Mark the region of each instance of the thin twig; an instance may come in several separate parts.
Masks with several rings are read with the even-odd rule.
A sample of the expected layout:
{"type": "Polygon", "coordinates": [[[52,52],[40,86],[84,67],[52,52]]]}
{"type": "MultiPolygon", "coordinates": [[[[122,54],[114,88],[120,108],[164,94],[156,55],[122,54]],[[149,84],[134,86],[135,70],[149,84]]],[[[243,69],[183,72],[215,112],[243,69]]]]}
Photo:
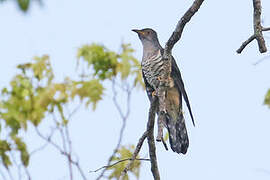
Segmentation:
{"type": "Polygon", "coordinates": [[[16,166],[18,175],[18,180],[21,180],[22,179],[21,172],[21,167],[17,162],[14,154],[11,150],[9,153],[12,161],[12,164],[16,166]]]}
{"type": "Polygon", "coordinates": [[[258,61],[253,64],[255,66],[259,64],[267,59],[269,59],[270,57],[270,55],[266,55],[268,56],[265,56],[262,58],[258,60],[258,61]]]}
{"type": "Polygon", "coordinates": [[[4,180],[8,179],[6,178],[4,173],[0,170],[0,175],[2,176],[3,180],[4,180]]]}
{"type": "Polygon", "coordinates": [[[118,164],[119,163],[126,161],[132,161],[136,160],[145,161],[150,161],[150,159],[141,158],[137,158],[133,160],[133,158],[125,158],[127,159],[123,159],[116,162],[110,165],[103,166],[93,171],[90,171],[90,173],[97,172],[100,170],[105,168],[106,169],[114,166],[118,164]]]}
{"type": "MultiPolygon", "coordinates": [[[[117,100],[117,92],[115,88],[116,84],[115,78],[113,79],[112,80],[112,84],[113,98],[113,102],[118,112],[119,113],[122,120],[122,124],[119,135],[118,141],[116,146],[113,151],[113,152],[108,160],[107,165],[105,166],[109,166],[113,158],[117,152],[120,147],[120,146],[122,142],[123,135],[126,125],[127,118],[129,117],[130,111],[130,103],[131,93],[133,88],[129,88],[127,85],[127,88],[120,88],[127,93],[127,108],[126,113],[123,112],[117,100]]],[[[100,180],[103,177],[106,170],[107,169],[103,169],[99,176],[98,176],[96,180],[100,180]]]]}
{"type": "Polygon", "coordinates": [[[14,178],[8,167],[5,167],[6,170],[9,176],[10,180],[14,180],[14,178]]]}
{"type": "MultiPolygon", "coordinates": [[[[40,151],[45,149],[49,144],[50,143],[46,141],[45,143],[36,149],[31,152],[30,153],[31,158],[35,153],[36,153],[40,151]]],[[[54,134],[54,133],[56,129],[57,128],[52,128],[50,135],[46,138],[51,139],[54,134]]]]}
{"type": "Polygon", "coordinates": [[[262,28],[262,31],[270,31],[270,27],[266,27],[268,28],[262,28]]]}
{"type": "Polygon", "coordinates": [[[35,128],[36,132],[38,135],[40,137],[54,147],[63,155],[67,157],[70,162],[71,163],[75,166],[76,166],[81,176],[84,180],[88,180],[87,179],[80,166],[78,161],[73,160],[70,154],[62,149],[61,147],[49,138],[42,134],[36,126],[35,128]]]}
{"type": "Polygon", "coordinates": [[[28,178],[28,180],[31,180],[31,176],[29,171],[27,167],[23,166],[26,174],[28,178]]]}
{"type": "Polygon", "coordinates": [[[237,51],[237,53],[241,54],[240,53],[245,49],[245,47],[255,39],[255,35],[250,36],[246,41],[244,41],[237,51]]]}
{"type": "Polygon", "coordinates": [[[73,173],[71,159],[71,154],[72,153],[68,152],[66,141],[67,141],[66,138],[65,134],[63,130],[63,126],[65,125],[63,125],[57,121],[57,119],[54,113],[51,115],[53,116],[53,120],[55,124],[55,126],[59,131],[62,141],[62,143],[63,151],[66,152],[67,155],[66,156],[68,165],[69,173],[70,180],[74,179],[73,178],[73,173]]]}

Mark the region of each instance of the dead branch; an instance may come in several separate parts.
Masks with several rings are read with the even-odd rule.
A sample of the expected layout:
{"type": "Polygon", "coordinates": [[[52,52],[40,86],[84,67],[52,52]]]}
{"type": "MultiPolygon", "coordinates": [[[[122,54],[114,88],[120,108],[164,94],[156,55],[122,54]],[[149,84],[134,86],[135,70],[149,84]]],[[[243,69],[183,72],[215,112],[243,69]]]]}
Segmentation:
{"type": "Polygon", "coordinates": [[[270,29],[270,28],[263,28],[261,24],[261,0],[253,0],[253,10],[254,8],[253,17],[253,22],[254,34],[244,42],[242,44],[238,50],[237,51],[238,55],[239,54],[243,51],[245,47],[255,39],[256,39],[259,47],[259,51],[262,53],[268,52],[266,47],[265,42],[262,31],[269,31],[270,29]]]}

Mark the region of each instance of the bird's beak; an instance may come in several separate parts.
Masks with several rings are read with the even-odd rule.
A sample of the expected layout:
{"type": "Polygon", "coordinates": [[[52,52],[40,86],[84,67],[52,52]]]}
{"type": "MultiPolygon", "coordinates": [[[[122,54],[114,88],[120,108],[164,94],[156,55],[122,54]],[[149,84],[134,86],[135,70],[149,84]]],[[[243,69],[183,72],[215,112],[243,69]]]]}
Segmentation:
{"type": "Polygon", "coordinates": [[[132,29],[132,31],[138,33],[136,34],[143,35],[144,33],[144,31],[136,29],[132,29]]]}

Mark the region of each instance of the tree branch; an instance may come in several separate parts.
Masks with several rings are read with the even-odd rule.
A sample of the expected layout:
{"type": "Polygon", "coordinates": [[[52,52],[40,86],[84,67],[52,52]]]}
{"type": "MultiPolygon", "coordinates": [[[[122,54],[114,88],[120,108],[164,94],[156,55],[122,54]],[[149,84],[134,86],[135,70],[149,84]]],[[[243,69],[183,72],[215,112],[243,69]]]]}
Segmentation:
{"type": "Polygon", "coordinates": [[[149,149],[149,153],[151,164],[151,169],[153,176],[155,180],[160,180],[160,178],[157,161],[156,154],[156,150],[154,138],[154,130],[155,116],[158,106],[158,99],[155,95],[152,100],[151,105],[149,111],[147,127],[147,129],[139,140],[136,147],[132,157],[129,163],[126,167],[123,172],[123,174],[127,173],[127,172],[130,168],[132,164],[136,158],[140,150],[145,139],[147,138],[148,142],[149,149]]]}
{"type": "Polygon", "coordinates": [[[242,44],[238,50],[237,51],[238,54],[240,54],[244,49],[247,45],[255,39],[256,39],[259,47],[259,51],[262,53],[268,52],[266,47],[264,38],[262,32],[270,30],[270,28],[262,28],[261,21],[261,0],[253,0],[253,10],[254,8],[253,17],[253,23],[254,33],[249,39],[242,43],[242,44]]]}
{"type": "Polygon", "coordinates": [[[195,13],[197,12],[204,1],[205,0],[195,0],[192,5],[186,12],[183,16],[178,22],[176,27],[174,31],[167,42],[165,46],[165,57],[170,54],[171,54],[171,51],[174,46],[180,39],[182,35],[183,30],[185,26],[190,20],[195,13]]]}
{"type": "Polygon", "coordinates": [[[262,28],[262,31],[270,31],[270,27],[266,27],[268,28],[262,28]]]}
{"type": "Polygon", "coordinates": [[[149,153],[151,164],[151,169],[153,176],[155,180],[160,180],[160,178],[157,161],[156,154],[156,150],[154,138],[154,130],[155,116],[158,104],[158,100],[157,97],[155,97],[152,99],[151,106],[149,112],[149,116],[147,126],[147,137],[149,149],[149,153]]]}
{"type": "MultiPolygon", "coordinates": [[[[47,137],[41,133],[41,132],[36,126],[35,128],[37,135],[49,144],[53,146],[56,149],[63,155],[66,156],[67,159],[69,163],[75,166],[78,170],[82,178],[82,179],[86,180],[87,179],[85,175],[80,166],[79,162],[74,160],[72,157],[72,156],[69,152],[65,150],[55,142],[52,140],[50,136],[47,137]]],[[[57,129],[60,127],[55,127],[55,129],[57,129]]]]}
{"type": "Polygon", "coordinates": [[[147,135],[148,132],[146,131],[139,140],[139,141],[136,146],[135,150],[130,161],[124,170],[124,173],[127,173],[129,171],[132,164],[138,155],[145,139],[146,139],[147,135]]]}

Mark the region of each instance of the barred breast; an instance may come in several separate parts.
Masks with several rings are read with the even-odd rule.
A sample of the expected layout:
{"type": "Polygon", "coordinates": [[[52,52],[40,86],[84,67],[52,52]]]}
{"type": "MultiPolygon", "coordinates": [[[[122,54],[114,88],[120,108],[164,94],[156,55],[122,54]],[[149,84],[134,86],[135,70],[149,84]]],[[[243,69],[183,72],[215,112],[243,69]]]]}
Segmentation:
{"type": "Polygon", "coordinates": [[[148,58],[143,58],[141,65],[142,65],[142,70],[147,81],[154,89],[157,89],[159,82],[158,78],[163,70],[163,63],[161,54],[159,49],[159,51],[157,53],[152,56],[151,56],[148,58]]]}

